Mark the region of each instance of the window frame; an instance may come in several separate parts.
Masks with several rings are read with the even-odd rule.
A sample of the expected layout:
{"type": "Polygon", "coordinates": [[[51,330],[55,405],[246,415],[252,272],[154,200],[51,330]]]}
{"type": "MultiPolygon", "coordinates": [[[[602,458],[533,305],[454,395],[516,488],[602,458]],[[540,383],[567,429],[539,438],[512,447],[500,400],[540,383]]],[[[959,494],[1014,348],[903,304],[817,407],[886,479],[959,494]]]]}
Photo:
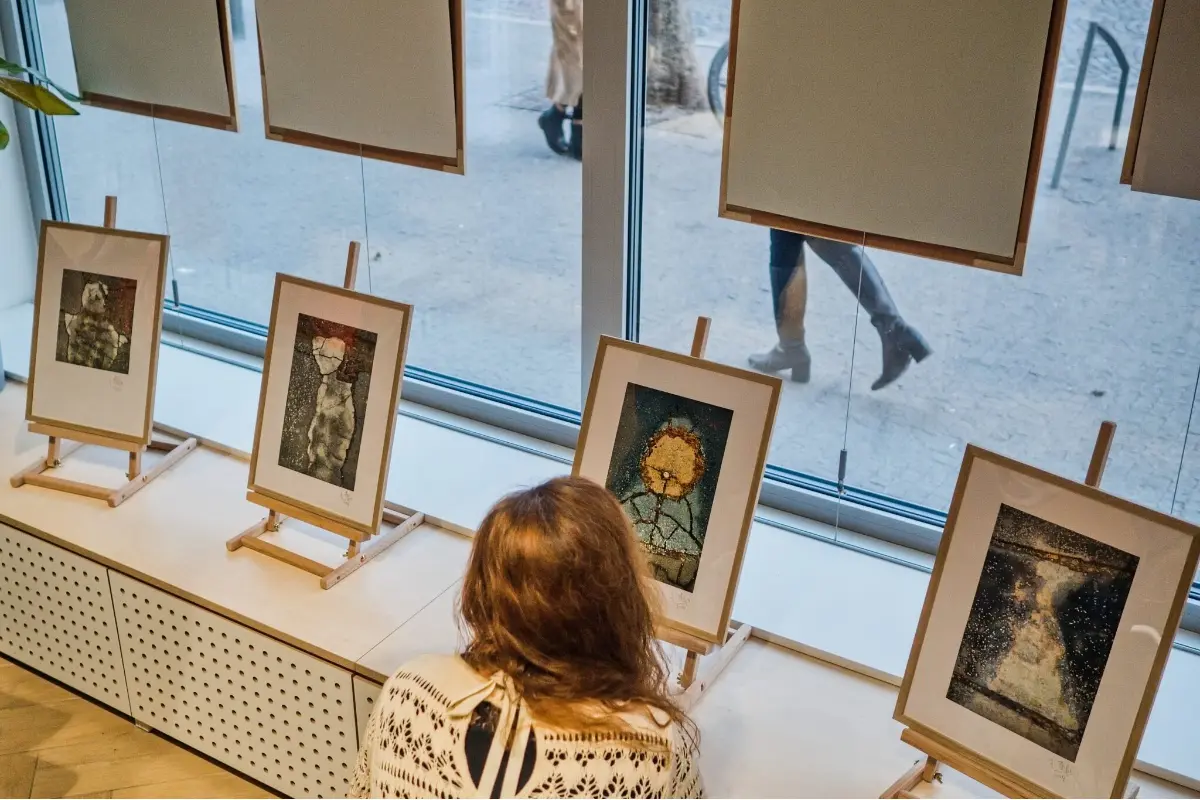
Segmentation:
{"type": "MultiPolygon", "coordinates": [[[[645,81],[634,79],[645,72],[648,0],[616,0],[590,6],[584,33],[584,94],[588,99],[588,136],[585,140],[582,181],[580,409],[586,399],[598,343],[602,334],[637,341],[640,315],[643,149],[645,113],[645,81]]],[[[761,505],[927,554],[936,554],[946,518],[945,512],[768,463],[761,487],[761,505]]],[[[402,391],[403,399],[552,444],[574,448],[581,420],[580,412],[408,364],[402,391]]],[[[18,123],[35,218],[70,219],[53,119],[18,108],[18,123]]],[[[266,326],[167,299],[163,331],[260,358],[265,352],[266,326]]],[[[5,49],[25,58],[34,68],[44,68],[35,0],[0,0],[0,23],[5,49]]],[[[1183,626],[1200,632],[1200,580],[1193,586],[1183,626]]],[[[831,542],[892,560],[856,545],[831,542]]]]}

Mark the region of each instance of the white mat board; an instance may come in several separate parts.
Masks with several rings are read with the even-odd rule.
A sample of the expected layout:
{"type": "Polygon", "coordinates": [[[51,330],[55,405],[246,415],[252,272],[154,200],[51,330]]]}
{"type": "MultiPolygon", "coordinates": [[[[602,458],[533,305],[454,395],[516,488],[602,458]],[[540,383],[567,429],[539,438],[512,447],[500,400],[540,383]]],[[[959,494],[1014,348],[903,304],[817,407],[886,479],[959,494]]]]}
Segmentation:
{"type": "Polygon", "coordinates": [[[1131,184],[1136,191],[1200,200],[1200,3],[1195,0],[1162,0],[1161,24],[1150,70],[1140,134],[1129,146],[1137,147],[1131,184]]]}
{"type": "Polygon", "coordinates": [[[217,0],[66,0],[66,7],[80,90],[84,92],[159,106],[166,106],[230,118],[231,109],[217,0]]]}
{"type": "Polygon", "coordinates": [[[726,203],[730,206],[851,230],[1010,258],[1015,254],[1054,0],[860,0],[740,0],[727,148],[726,203]]]}
{"type": "Polygon", "coordinates": [[[453,54],[449,0],[356,0],[336,3],[325,0],[257,0],[265,86],[271,127],[397,151],[455,158],[458,152],[453,54]]]}

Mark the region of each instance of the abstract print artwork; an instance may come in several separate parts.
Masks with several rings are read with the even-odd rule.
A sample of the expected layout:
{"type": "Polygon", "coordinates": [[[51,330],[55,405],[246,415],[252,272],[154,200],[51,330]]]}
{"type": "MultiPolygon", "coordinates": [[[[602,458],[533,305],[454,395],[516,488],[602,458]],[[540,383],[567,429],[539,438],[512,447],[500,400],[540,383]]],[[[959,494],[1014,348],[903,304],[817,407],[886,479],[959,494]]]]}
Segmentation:
{"type": "Polygon", "coordinates": [[[1136,556],[1001,503],[946,698],[1071,762],[1075,762],[1140,559],[1136,556]]]}
{"type": "Polygon", "coordinates": [[[354,491],[377,338],[377,333],[299,313],[289,379],[278,462],[280,466],[312,477],[350,492],[354,491]]]}
{"type": "Polygon", "coordinates": [[[58,328],[55,356],[58,362],[128,375],[130,364],[130,345],[133,333],[137,280],[63,268],[58,328]]]}
{"type": "Polygon", "coordinates": [[[694,589],[733,414],[732,410],[631,383],[627,385],[605,486],[615,494],[631,520],[657,580],[691,593],[694,589]]]}

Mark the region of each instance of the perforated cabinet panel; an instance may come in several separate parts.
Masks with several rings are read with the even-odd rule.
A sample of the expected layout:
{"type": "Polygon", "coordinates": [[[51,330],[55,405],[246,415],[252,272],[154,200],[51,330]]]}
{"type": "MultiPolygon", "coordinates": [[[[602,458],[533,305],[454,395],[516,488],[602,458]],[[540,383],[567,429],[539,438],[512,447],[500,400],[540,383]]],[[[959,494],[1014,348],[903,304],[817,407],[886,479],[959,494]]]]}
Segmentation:
{"type": "Polygon", "coordinates": [[[356,726],[359,741],[362,742],[364,731],[375,702],[382,690],[381,686],[356,675],[353,679],[356,719],[356,726]]]}
{"type": "Polygon", "coordinates": [[[355,707],[350,673],[152,587],[113,572],[112,584],[134,718],[292,797],[345,797],[356,752],[355,707]]]}
{"type": "Polygon", "coordinates": [[[120,654],[111,592],[106,568],[25,533],[0,524],[0,651],[62,682],[127,714],[130,708],[120,654]]]}

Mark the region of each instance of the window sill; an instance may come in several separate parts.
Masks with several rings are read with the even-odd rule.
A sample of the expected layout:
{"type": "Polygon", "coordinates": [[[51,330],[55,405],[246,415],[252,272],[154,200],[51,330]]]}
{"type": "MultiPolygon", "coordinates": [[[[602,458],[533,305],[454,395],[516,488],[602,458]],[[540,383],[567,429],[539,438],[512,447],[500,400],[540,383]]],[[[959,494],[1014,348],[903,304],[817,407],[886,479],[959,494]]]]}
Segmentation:
{"type": "MultiPolygon", "coordinates": [[[[769,641],[896,686],[900,682],[928,583],[931,556],[767,508],[759,509],[747,549],[733,615],[754,627],[769,641]]],[[[389,480],[388,499],[424,511],[434,524],[464,533],[474,530],[493,500],[505,493],[569,471],[571,450],[403,401],[389,480]]],[[[243,454],[251,449],[261,375],[254,359],[165,335],[160,357],[155,419],[162,427],[189,432],[243,454]]],[[[1139,768],[1200,790],[1200,738],[1192,735],[1200,710],[1200,636],[1181,631],[1171,655],[1140,754],[1139,768]]],[[[26,374],[33,309],[27,305],[0,312],[0,335],[7,373],[19,378],[26,374]]],[[[383,674],[400,664],[379,664],[383,674]]]]}

